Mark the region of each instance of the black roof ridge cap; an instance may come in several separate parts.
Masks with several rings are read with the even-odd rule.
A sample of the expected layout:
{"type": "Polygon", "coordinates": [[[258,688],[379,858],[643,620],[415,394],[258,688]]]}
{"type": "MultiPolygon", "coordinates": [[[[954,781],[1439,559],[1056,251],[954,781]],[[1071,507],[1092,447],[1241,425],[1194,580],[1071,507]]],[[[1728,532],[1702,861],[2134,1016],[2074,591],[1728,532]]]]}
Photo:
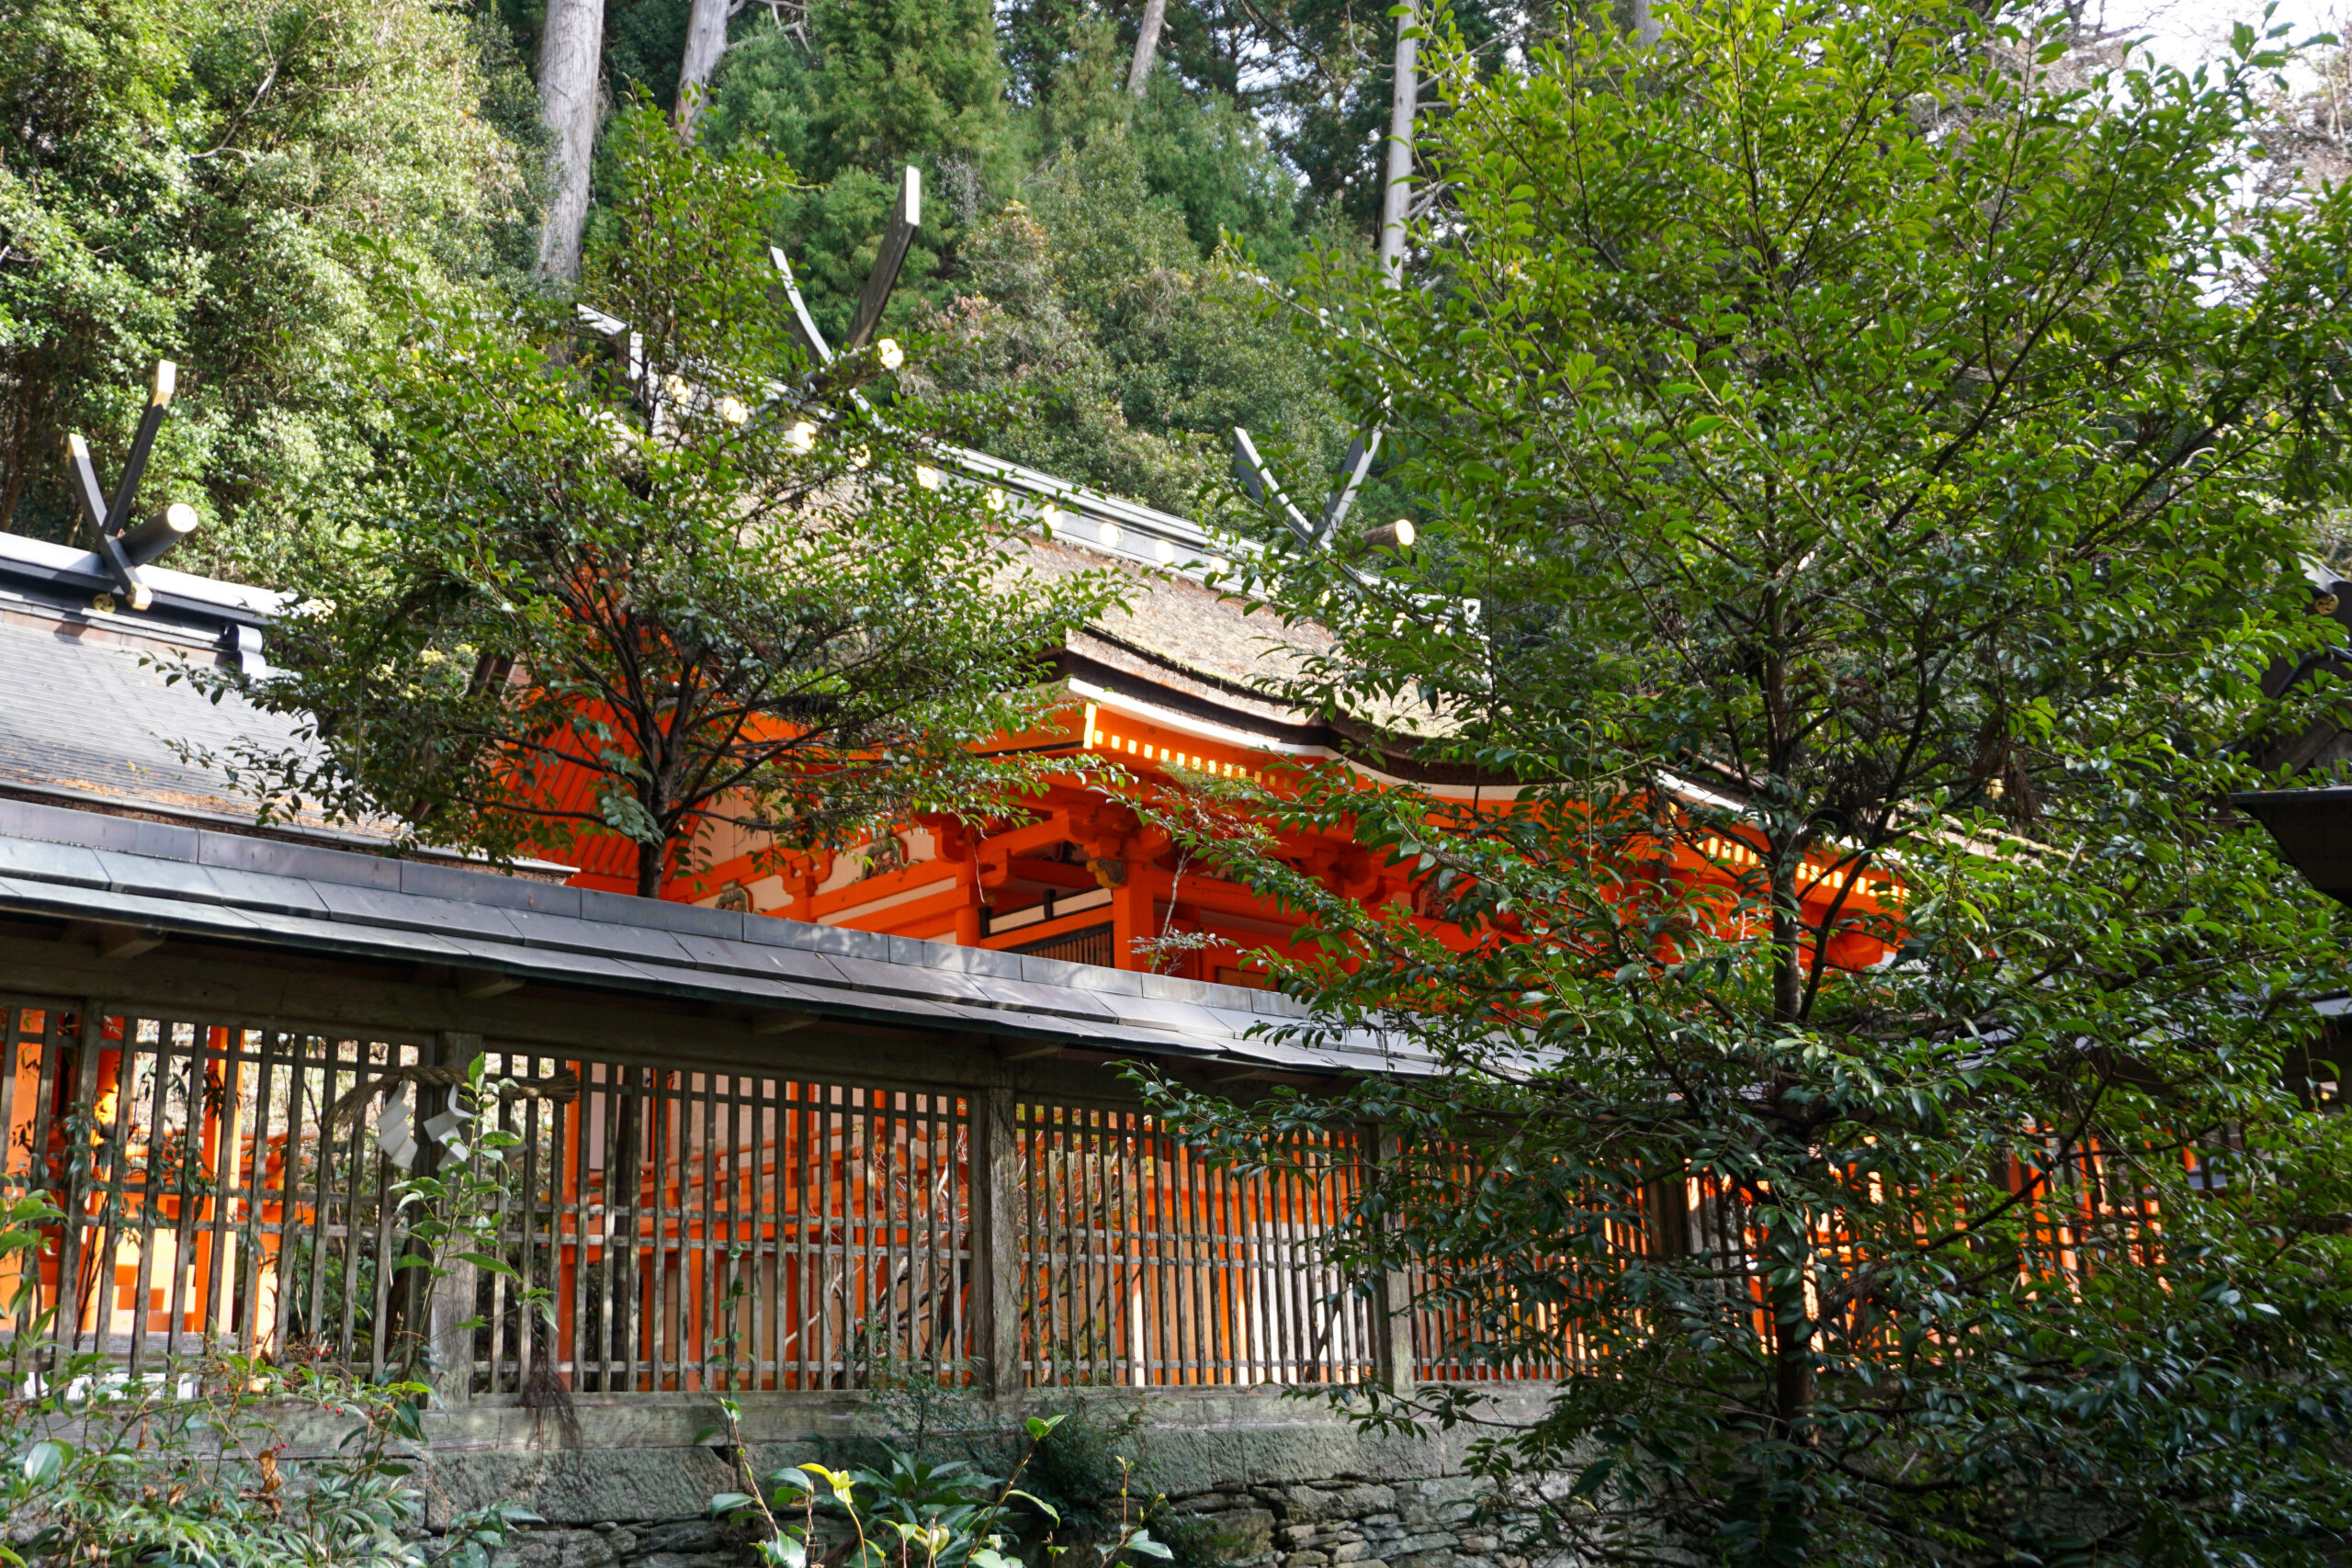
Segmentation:
{"type": "MultiPolygon", "coordinates": [[[[248,624],[265,623],[286,608],[288,596],[277,591],[183,572],[159,565],[142,567],[140,573],[159,600],[172,607],[209,612],[248,624]]],[[[112,591],[113,580],[109,570],[96,553],[0,530],[0,570],[35,575],[50,581],[67,577],[93,586],[93,592],[112,591]]]]}

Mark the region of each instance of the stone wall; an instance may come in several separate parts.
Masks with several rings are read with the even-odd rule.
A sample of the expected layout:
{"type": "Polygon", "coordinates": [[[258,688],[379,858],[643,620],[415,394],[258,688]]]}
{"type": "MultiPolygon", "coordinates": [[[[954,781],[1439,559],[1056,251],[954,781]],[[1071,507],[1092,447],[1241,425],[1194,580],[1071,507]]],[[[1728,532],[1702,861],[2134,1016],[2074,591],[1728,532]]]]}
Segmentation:
{"type": "MultiPolygon", "coordinates": [[[[1463,1473],[1464,1438],[1365,1434],[1323,1404],[1267,1394],[1180,1391],[1126,1393],[1105,1390],[1084,1394],[1111,1421],[1140,1410],[1136,1491],[1165,1495],[1180,1511],[1214,1521],[1231,1568],[1536,1568],[1479,1518],[1480,1485],[1463,1473]]],[[[705,1511],[710,1495],[734,1486],[729,1467],[708,1445],[710,1406],[703,1400],[582,1402],[579,1446],[550,1443],[524,1413],[487,1406],[428,1417],[436,1453],[436,1515],[502,1497],[519,1502],[548,1521],[518,1540],[501,1568],[737,1568],[747,1557],[705,1511]]],[[[757,1474],[811,1460],[842,1463],[846,1438],[884,1435],[854,1395],[745,1399],[742,1421],[757,1474]]],[[[1542,1391],[1521,1393],[1531,1415],[1542,1391]]]]}
{"type": "Polygon", "coordinates": [[[1504,1536],[1479,1518],[1483,1484],[1464,1476],[1436,1476],[1382,1483],[1344,1476],[1306,1484],[1238,1488],[1170,1499],[1179,1510],[1213,1519],[1221,1529],[1233,1568],[1530,1568],[1527,1558],[1512,1553],[1504,1536]]]}
{"type": "MultiPolygon", "coordinates": [[[[1479,1522],[1480,1483],[1454,1476],[1385,1482],[1340,1477],[1314,1483],[1214,1491],[1170,1500],[1180,1511],[1207,1518],[1219,1527],[1224,1562],[1231,1568],[1532,1568],[1492,1526],[1479,1522]]],[[[501,1560],[500,1568],[739,1568],[750,1559],[726,1529],[702,1517],[664,1521],[528,1530],[501,1560]]]]}

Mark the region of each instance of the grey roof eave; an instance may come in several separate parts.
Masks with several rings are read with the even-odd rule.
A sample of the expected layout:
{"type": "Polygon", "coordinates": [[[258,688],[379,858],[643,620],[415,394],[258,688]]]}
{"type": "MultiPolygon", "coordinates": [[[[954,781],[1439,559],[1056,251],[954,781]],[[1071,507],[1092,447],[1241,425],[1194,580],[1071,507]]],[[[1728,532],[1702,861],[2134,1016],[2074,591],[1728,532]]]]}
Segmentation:
{"type": "Polygon", "coordinates": [[[26,803],[0,800],[0,911],[135,924],[175,933],[308,952],[486,969],[537,982],[806,1010],[857,1021],[1023,1036],[1108,1053],[1197,1059],[1292,1073],[1420,1073],[1429,1067],[1360,1031],[1329,1049],[1284,1043],[1260,1032],[1303,1017],[1296,1002],[1258,992],[531,883],[495,875],[193,829],[169,829],[26,803]]]}

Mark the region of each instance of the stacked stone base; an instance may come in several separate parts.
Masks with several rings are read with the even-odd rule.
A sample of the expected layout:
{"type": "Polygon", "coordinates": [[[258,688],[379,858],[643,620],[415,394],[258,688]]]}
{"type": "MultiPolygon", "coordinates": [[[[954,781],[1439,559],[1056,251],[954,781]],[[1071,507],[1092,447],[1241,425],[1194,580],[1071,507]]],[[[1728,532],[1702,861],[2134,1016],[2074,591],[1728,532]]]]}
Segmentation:
{"type": "Polygon", "coordinates": [[[1455,1476],[1385,1482],[1343,1477],[1309,1483],[1235,1487],[1170,1499],[1180,1511],[1211,1519],[1220,1528],[1231,1568],[1530,1568],[1528,1558],[1514,1553],[1492,1522],[1482,1522],[1483,1483],[1455,1476]]]}
{"type": "Polygon", "coordinates": [[[499,1568],[741,1568],[752,1556],[720,1526],[702,1517],[629,1524],[604,1523],[593,1527],[534,1529],[518,1532],[498,1560],[499,1568]]]}
{"type": "MultiPolygon", "coordinates": [[[[1120,1442],[1125,1456],[1136,1460],[1136,1495],[1164,1495],[1180,1513],[1212,1520],[1225,1538],[1219,1559],[1230,1568],[1544,1568],[1488,1518],[1482,1483],[1464,1473],[1468,1437],[1463,1432],[1413,1436],[1369,1434],[1329,1409],[1265,1393],[1102,1391],[1081,1394],[1102,1404],[1102,1429],[1130,1431],[1129,1416],[1140,1411],[1140,1428],[1120,1442]]],[[[706,1398],[580,1400],[578,1447],[550,1444],[525,1411],[488,1405],[428,1417],[437,1478],[432,1524],[444,1527],[456,1510],[503,1501],[522,1504],[548,1522],[520,1534],[499,1568],[729,1568],[750,1560],[729,1529],[707,1518],[709,1497],[738,1486],[738,1472],[708,1446],[713,1407],[706,1398]]],[[[856,1395],[744,1400],[741,1422],[756,1475],[810,1461],[840,1464],[851,1440],[888,1436],[856,1395]]],[[[1531,1386],[1505,1414],[1534,1415],[1544,1392],[1531,1386]]]]}
{"type": "MultiPolygon", "coordinates": [[[[1179,1511],[1212,1521],[1220,1530],[1221,1558],[1230,1568],[1532,1568],[1527,1557],[1514,1553],[1492,1525],[1481,1522],[1482,1486],[1464,1477],[1380,1483],[1344,1477],[1308,1484],[1228,1488],[1170,1500],[1179,1511]]],[[[543,1528],[521,1531],[499,1560],[500,1568],[736,1568],[752,1559],[721,1525],[691,1518],[633,1524],[602,1523],[587,1528],[543,1528]]]]}

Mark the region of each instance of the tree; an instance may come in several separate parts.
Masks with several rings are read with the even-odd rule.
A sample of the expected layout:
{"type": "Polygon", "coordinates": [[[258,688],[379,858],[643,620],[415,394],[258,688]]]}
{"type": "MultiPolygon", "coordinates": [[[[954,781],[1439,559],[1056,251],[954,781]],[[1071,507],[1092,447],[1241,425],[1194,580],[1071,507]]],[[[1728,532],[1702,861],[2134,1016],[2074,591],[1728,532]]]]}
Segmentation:
{"type": "Polygon", "coordinates": [[[582,229],[589,206],[593,158],[599,122],[605,20],[604,0],[548,0],[540,42],[537,75],[547,141],[548,199],[538,243],[538,271],[542,276],[563,284],[576,280],[581,270],[582,229]]]}
{"type": "MultiPolygon", "coordinates": [[[[1023,417],[968,435],[1003,455],[1182,513],[1228,468],[1229,430],[1237,423],[1285,439],[1317,469],[1335,466],[1353,434],[1304,346],[1258,327],[1255,283],[1202,259],[1174,203],[1152,197],[1137,137],[1113,132],[1069,150],[1032,184],[1034,204],[1012,207],[977,228],[963,248],[953,301],[920,312],[923,345],[909,373],[915,387],[934,391],[1014,393],[1023,417]]],[[[1248,194],[1228,186],[1225,197],[1238,205],[1248,194]]]]}
{"type": "Polygon", "coordinates": [[[614,400],[611,367],[558,365],[569,333],[521,306],[419,312],[414,334],[374,370],[389,417],[378,434],[379,466],[333,541],[288,583],[300,603],[272,643],[278,673],[190,672],[275,710],[309,717],[295,751],[241,755],[269,810],[305,795],[341,814],[399,817],[419,837],[504,857],[604,836],[633,844],[641,895],[692,867],[694,835],[717,822],[775,834],[784,847],[836,843],[862,828],[920,811],[977,809],[1035,788],[1035,766],[975,754],[975,745],[1036,722],[1043,655],[1110,597],[1108,581],[1087,574],[1048,587],[1005,552],[982,494],[942,480],[903,407],[884,423],[850,396],[884,372],[894,348],[879,348],[822,375],[797,351],[767,287],[763,209],[790,176],[762,159],[716,161],[680,145],[656,113],[626,116],[615,132],[620,239],[584,288],[631,325],[648,407],[614,400]]]}
{"type": "Polygon", "coordinates": [[[2317,998],[2346,985],[2347,926],[2218,805],[2256,777],[2243,744],[2275,722],[2260,677],[2321,640],[2299,566],[2311,520],[2346,491],[2337,384],[2352,318],[2344,190],[2268,200],[2241,182],[2278,45],[2241,28],[2229,62],[2190,78],[2144,62],[2060,86],[2064,36],[1934,4],[1696,3],[1663,12],[1655,48],[1598,26],[1483,84],[1457,38],[1434,49],[1446,117],[1430,151],[1454,206],[1416,234],[1434,276],[1396,291],[1371,267],[1325,269],[1303,299],[1351,407],[1385,412],[1425,513],[1406,556],[1288,551],[1251,580],[1269,604],[1332,626],[1337,646],[1293,699],[1406,736],[1505,786],[1475,802],[1317,777],[1248,803],[1283,826],[1352,823],[1397,895],[1371,914],[1246,839],[1214,798],[1180,816],[1193,851],[1309,911],[1325,959],[1286,966],[1329,1027],[1377,1027],[1434,1073],[1245,1108],[1162,1084],[1170,1111],[1234,1161],[1263,1161],[1268,1131],[1380,1123],[1385,1145],[1329,1245],[1362,1290],[1412,1280],[1429,1361],[1566,1373],[1532,1420],[1461,1382],[1379,1396],[1374,1422],[1481,1423],[1476,1454],[1550,1540],[1600,1563],[2317,1563],[2352,1542],[2352,1250],[2342,1218],[2352,1134],[2316,1102],[2317,998]]]}
{"type": "Polygon", "coordinates": [[[147,492],[198,505],[208,523],[174,564],[266,573],[288,545],[289,503],[298,489],[331,487],[356,457],[338,360],[387,331],[368,283],[381,260],[443,286],[523,265],[530,243],[528,81],[496,31],[447,8],[403,0],[285,4],[278,0],[135,0],[96,8],[40,1],[16,8],[0,34],[0,112],[12,131],[0,152],[0,526],[62,540],[77,525],[60,465],[64,434],[84,433],[109,469],[129,443],[156,358],[180,365],[179,390],[147,492]]]}
{"type": "Polygon", "coordinates": [[[728,47],[730,19],[740,10],[742,0],[692,0],[673,116],[680,135],[691,141],[707,93],[708,84],[728,47]]]}

